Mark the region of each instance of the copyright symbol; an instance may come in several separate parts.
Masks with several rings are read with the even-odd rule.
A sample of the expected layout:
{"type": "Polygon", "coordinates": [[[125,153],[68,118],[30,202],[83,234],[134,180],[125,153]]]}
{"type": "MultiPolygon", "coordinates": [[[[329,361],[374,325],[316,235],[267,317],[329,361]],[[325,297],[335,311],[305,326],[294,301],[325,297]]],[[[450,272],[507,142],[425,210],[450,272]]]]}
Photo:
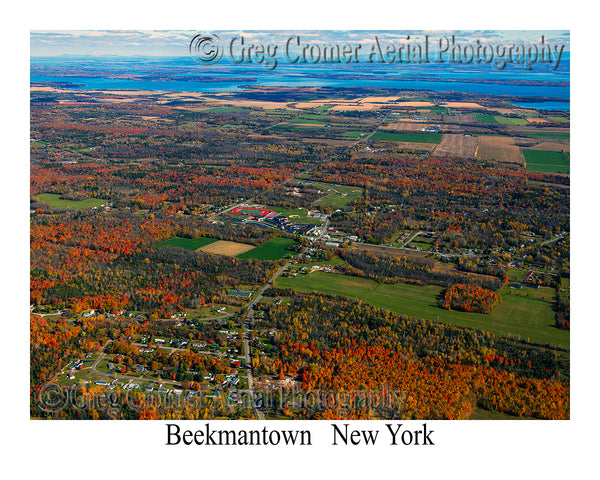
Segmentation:
{"type": "Polygon", "coordinates": [[[52,383],[48,383],[42,387],[38,395],[38,407],[45,412],[57,412],[63,409],[66,405],[69,397],[60,385],[52,383]]]}
{"type": "Polygon", "coordinates": [[[221,40],[216,34],[206,35],[198,34],[191,40],[189,48],[191,54],[195,61],[204,65],[210,65],[216,63],[221,59],[223,52],[221,46],[221,40]]]}

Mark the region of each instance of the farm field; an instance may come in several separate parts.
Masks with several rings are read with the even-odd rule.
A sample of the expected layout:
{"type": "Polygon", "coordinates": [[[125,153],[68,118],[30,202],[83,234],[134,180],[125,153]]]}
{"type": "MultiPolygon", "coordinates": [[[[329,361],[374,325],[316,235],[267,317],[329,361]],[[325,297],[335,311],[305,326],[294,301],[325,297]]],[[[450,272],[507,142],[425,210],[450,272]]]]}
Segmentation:
{"type": "Polygon", "coordinates": [[[545,172],[562,173],[570,173],[570,163],[561,152],[542,150],[521,149],[526,163],[526,170],[545,172]]]}
{"type": "Polygon", "coordinates": [[[275,130],[296,131],[308,130],[306,129],[322,128],[323,125],[312,123],[285,123],[283,124],[279,124],[268,128],[275,130]]]}
{"type": "Polygon", "coordinates": [[[480,113],[477,113],[476,116],[477,121],[481,123],[498,123],[496,119],[493,115],[480,113]]]}
{"type": "Polygon", "coordinates": [[[277,278],[276,287],[291,288],[306,292],[315,291],[331,294],[339,294],[361,299],[372,305],[412,317],[489,331],[501,336],[511,336],[544,344],[548,343],[566,348],[569,348],[569,332],[554,328],[554,316],[553,305],[549,299],[542,300],[509,293],[510,289],[507,285],[499,291],[503,302],[487,315],[445,310],[438,307],[438,300],[444,289],[440,286],[417,286],[405,284],[379,284],[373,280],[321,272],[316,272],[306,275],[299,275],[295,278],[277,278]]]}
{"type": "Polygon", "coordinates": [[[520,149],[515,144],[513,138],[502,136],[494,136],[482,135],[477,137],[478,144],[477,155],[480,158],[486,160],[494,160],[502,162],[523,164],[523,156],[520,149]]]}
{"type": "Polygon", "coordinates": [[[560,116],[547,116],[548,119],[554,122],[559,123],[570,123],[570,120],[567,118],[560,116]]]}
{"type": "Polygon", "coordinates": [[[96,207],[99,207],[107,202],[107,200],[98,198],[91,198],[80,201],[61,199],[61,195],[57,194],[44,193],[37,195],[38,199],[53,208],[60,209],[87,209],[96,207]]]}
{"type": "Polygon", "coordinates": [[[363,136],[366,136],[367,134],[366,132],[356,131],[347,131],[343,133],[342,136],[352,138],[359,138],[363,136]]]}
{"type": "Polygon", "coordinates": [[[459,114],[457,115],[443,115],[443,121],[446,123],[476,123],[477,119],[475,114],[459,114]]]}
{"type": "Polygon", "coordinates": [[[506,125],[526,125],[529,123],[526,119],[522,118],[516,118],[500,116],[494,116],[494,119],[499,123],[506,125]]]}
{"type": "Polygon", "coordinates": [[[185,238],[175,237],[162,242],[161,242],[156,245],[158,247],[163,247],[165,246],[181,248],[188,250],[197,250],[212,243],[217,242],[217,239],[204,237],[198,238],[185,238]]]}
{"type": "Polygon", "coordinates": [[[378,286],[377,282],[373,280],[317,271],[309,274],[300,274],[295,277],[278,277],[274,285],[281,288],[290,288],[302,292],[310,292],[317,291],[322,293],[347,296],[358,299],[364,299],[378,286]]]}
{"type": "Polygon", "coordinates": [[[293,119],[288,121],[289,124],[303,124],[320,125],[322,126],[327,124],[327,122],[323,121],[322,122],[323,116],[315,115],[305,115],[301,117],[293,119]]]}
{"type": "Polygon", "coordinates": [[[444,134],[442,140],[436,147],[433,153],[436,155],[458,156],[466,158],[473,157],[475,154],[477,147],[477,137],[453,134],[444,134]]]}
{"type": "Polygon", "coordinates": [[[291,239],[280,237],[276,237],[250,250],[237,255],[237,258],[244,259],[273,260],[278,260],[285,256],[289,252],[286,248],[297,242],[291,239]]]}
{"type": "Polygon", "coordinates": [[[381,127],[380,131],[397,132],[420,132],[422,128],[428,128],[434,125],[430,123],[422,123],[414,121],[402,121],[400,122],[394,122],[386,124],[381,127]]]}
{"type": "Polygon", "coordinates": [[[234,257],[247,252],[257,247],[253,245],[236,242],[220,240],[216,241],[206,245],[199,248],[198,250],[207,253],[229,256],[234,257]]]}
{"type": "Polygon", "coordinates": [[[212,108],[205,109],[200,112],[201,113],[232,113],[249,112],[253,111],[248,108],[232,107],[214,107],[212,108]]]}
{"type": "Polygon", "coordinates": [[[370,138],[382,141],[404,142],[427,143],[432,143],[436,144],[440,142],[442,138],[442,134],[413,134],[393,133],[381,131],[378,131],[370,138]]]}
{"type": "Polygon", "coordinates": [[[570,133],[562,133],[544,132],[540,132],[538,133],[528,133],[528,136],[532,138],[541,139],[566,139],[566,140],[570,139],[570,133]]]}

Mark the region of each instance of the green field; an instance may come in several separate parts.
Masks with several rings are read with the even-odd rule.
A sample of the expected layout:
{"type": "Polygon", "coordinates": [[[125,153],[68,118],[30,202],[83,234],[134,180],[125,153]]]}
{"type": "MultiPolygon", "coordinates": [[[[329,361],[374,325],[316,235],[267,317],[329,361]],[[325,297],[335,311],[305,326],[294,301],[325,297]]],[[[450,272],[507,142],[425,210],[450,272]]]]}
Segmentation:
{"type": "Polygon", "coordinates": [[[287,123],[275,125],[268,128],[276,130],[281,130],[300,131],[312,129],[319,129],[326,125],[325,123],[313,121],[310,121],[310,124],[305,124],[301,122],[297,123],[287,123]]]}
{"type": "Polygon", "coordinates": [[[428,251],[431,247],[433,243],[433,239],[429,239],[417,237],[407,245],[410,248],[419,248],[423,251],[428,251]]]}
{"type": "Polygon", "coordinates": [[[468,420],[527,420],[531,418],[525,417],[518,417],[498,412],[483,409],[483,408],[475,407],[470,415],[468,420]]]}
{"type": "Polygon", "coordinates": [[[480,113],[476,113],[476,117],[478,122],[485,123],[498,123],[495,117],[491,115],[487,114],[480,113]]]}
{"type": "Polygon", "coordinates": [[[311,292],[316,291],[328,294],[343,295],[358,299],[365,299],[378,285],[377,281],[372,280],[317,271],[309,274],[300,274],[295,277],[278,277],[274,285],[283,288],[290,288],[302,292],[311,292]]]}
{"type": "Polygon", "coordinates": [[[61,195],[57,194],[44,193],[37,195],[38,199],[53,208],[60,209],[86,209],[96,207],[105,204],[108,200],[97,198],[91,198],[79,201],[61,199],[61,195]]]}
{"type": "Polygon", "coordinates": [[[495,120],[499,123],[507,125],[527,125],[528,123],[529,122],[525,119],[521,118],[513,118],[501,116],[494,116],[495,120]]]}
{"type": "Polygon", "coordinates": [[[563,153],[559,152],[539,150],[521,149],[526,163],[526,170],[555,173],[570,173],[570,163],[563,153]]]}
{"type": "Polygon", "coordinates": [[[439,309],[438,300],[444,289],[440,286],[416,286],[404,284],[379,284],[373,280],[321,272],[315,272],[307,275],[299,275],[295,278],[287,277],[277,279],[276,286],[307,292],[316,291],[329,294],[339,294],[363,300],[369,304],[412,317],[489,331],[502,336],[511,336],[544,344],[548,343],[569,348],[569,332],[554,328],[553,296],[551,289],[543,290],[533,294],[534,289],[526,289],[518,295],[506,285],[499,291],[503,302],[493,311],[487,315],[439,309]]]}
{"type": "Polygon", "coordinates": [[[363,190],[361,187],[314,182],[312,186],[321,190],[329,190],[331,193],[320,199],[314,202],[314,206],[325,207],[340,208],[348,205],[352,201],[361,198],[363,194],[363,190]]]}
{"type": "Polygon", "coordinates": [[[298,124],[296,123],[305,124],[325,125],[328,123],[323,121],[322,120],[322,116],[316,115],[308,116],[306,115],[302,117],[289,120],[290,125],[291,124],[298,124]],[[312,118],[309,117],[314,117],[312,118]]]}
{"type": "Polygon", "coordinates": [[[532,138],[541,139],[570,139],[570,133],[561,133],[542,132],[538,133],[528,133],[527,135],[532,138]]]}
{"type": "Polygon", "coordinates": [[[286,216],[289,220],[295,223],[303,223],[310,224],[319,225],[323,223],[320,219],[309,216],[307,209],[303,208],[297,208],[295,209],[291,208],[273,207],[272,210],[276,211],[282,215],[286,216]]]}
{"type": "Polygon", "coordinates": [[[362,136],[366,136],[367,134],[366,132],[358,131],[345,131],[347,132],[343,132],[342,136],[352,138],[359,138],[362,136]]]}
{"type": "Polygon", "coordinates": [[[291,239],[280,237],[276,237],[247,252],[238,255],[237,258],[244,259],[274,260],[278,260],[285,256],[289,251],[285,249],[296,242],[291,239]]]}
{"type": "Polygon", "coordinates": [[[507,274],[510,283],[511,282],[515,282],[520,283],[524,279],[526,272],[517,269],[509,268],[507,274]]]}
{"type": "Polygon", "coordinates": [[[304,119],[309,119],[325,121],[323,120],[327,118],[327,115],[319,114],[303,114],[297,118],[304,119]]]}
{"type": "Polygon", "coordinates": [[[343,195],[335,193],[332,193],[314,202],[314,205],[322,207],[341,208],[346,206],[352,201],[360,197],[362,194],[354,195],[343,195]]]}
{"type": "Polygon", "coordinates": [[[156,245],[158,247],[166,247],[164,246],[182,248],[188,250],[196,250],[206,245],[208,245],[217,241],[217,239],[204,237],[191,239],[187,238],[174,237],[165,241],[161,242],[156,245]]]}
{"type": "Polygon", "coordinates": [[[415,143],[440,143],[443,134],[412,134],[394,133],[378,131],[370,138],[382,141],[408,142],[415,143]]]}
{"type": "Polygon", "coordinates": [[[548,119],[558,123],[569,123],[570,121],[569,119],[561,116],[547,116],[548,119]]]}

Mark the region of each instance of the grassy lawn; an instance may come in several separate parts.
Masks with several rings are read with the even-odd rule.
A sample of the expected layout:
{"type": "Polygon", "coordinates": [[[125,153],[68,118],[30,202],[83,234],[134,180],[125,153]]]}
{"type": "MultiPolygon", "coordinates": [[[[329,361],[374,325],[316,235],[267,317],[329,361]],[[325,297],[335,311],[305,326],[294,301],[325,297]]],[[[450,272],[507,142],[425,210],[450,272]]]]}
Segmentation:
{"type": "Polygon", "coordinates": [[[340,208],[347,206],[350,202],[360,197],[360,195],[356,196],[347,195],[332,193],[314,202],[315,206],[325,207],[340,208]]]}
{"type": "Polygon", "coordinates": [[[378,131],[370,138],[382,141],[408,142],[417,143],[440,143],[443,134],[416,134],[394,133],[378,131]]]}
{"type": "Polygon", "coordinates": [[[499,123],[506,125],[527,125],[528,123],[529,122],[525,119],[519,118],[513,118],[501,116],[494,116],[495,120],[499,123]]]}
{"type": "Polygon", "coordinates": [[[237,258],[244,259],[250,259],[252,258],[262,260],[278,260],[285,256],[289,251],[285,249],[296,242],[292,239],[277,237],[253,249],[237,256],[237,258]]]}
{"type": "Polygon", "coordinates": [[[511,282],[517,282],[519,283],[524,279],[526,272],[525,272],[521,270],[509,268],[507,274],[510,283],[511,282]]]}
{"type": "Polygon", "coordinates": [[[291,208],[275,207],[271,209],[283,215],[288,218],[291,222],[298,223],[303,223],[310,224],[319,225],[323,223],[320,219],[309,216],[307,209],[303,208],[297,208],[295,209],[291,208]]]}
{"type": "Polygon", "coordinates": [[[330,184],[316,182],[311,185],[320,190],[330,190],[330,194],[314,202],[314,206],[339,208],[347,206],[352,201],[360,198],[363,193],[363,189],[359,187],[353,186],[330,184]]]}
{"type": "Polygon", "coordinates": [[[521,149],[526,163],[526,170],[555,173],[570,173],[570,161],[560,152],[540,150],[521,149]]]}
{"type": "Polygon", "coordinates": [[[419,239],[418,238],[412,241],[408,244],[409,249],[410,248],[419,248],[424,251],[429,251],[431,248],[432,242],[428,242],[424,240],[419,239]]]}
{"type": "Polygon", "coordinates": [[[186,309],[187,318],[192,320],[199,318],[208,318],[219,317],[239,311],[242,307],[229,305],[219,304],[215,304],[213,305],[207,305],[203,307],[191,309],[186,309]],[[220,313],[215,311],[215,309],[221,308],[225,306],[225,311],[220,313]]]}
{"type": "Polygon", "coordinates": [[[491,115],[487,114],[480,113],[476,113],[476,117],[478,122],[483,123],[498,123],[495,117],[491,115]]]}
{"type": "Polygon", "coordinates": [[[37,195],[38,199],[53,208],[60,209],[86,209],[96,207],[106,203],[108,200],[97,198],[91,198],[79,201],[61,199],[61,195],[46,193],[37,195]]]}
{"type": "Polygon", "coordinates": [[[276,282],[276,286],[306,292],[316,291],[329,294],[339,294],[363,300],[372,305],[412,317],[489,331],[501,336],[511,336],[544,344],[548,343],[569,348],[569,332],[554,328],[553,293],[542,289],[534,294],[529,288],[530,297],[514,294],[508,286],[501,288],[502,303],[493,311],[487,315],[439,309],[438,301],[444,289],[439,286],[416,286],[404,284],[379,284],[373,280],[320,272],[315,273],[294,277],[279,277],[276,282]]]}
{"type": "Polygon", "coordinates": [[[189,250],[197,250],[197,249],[210,244],[216,242],[217,240],[213,238],[208,238],[204,237],[191,239],[187,238],[174,237],[165,241],[161,242],[156,245],[158,247],[163,247],[165,246],[181,248],[189,250]]]}
{"type": "Polygon", "coordinates": [[[327,265],[329,266],[333,266],[345,263],[342,259],[336,256],[335,256],[330,260],[319,261],[304,263],[298,263],[297,265],[298,267],[303,266],[323,266],[327,265]]]}

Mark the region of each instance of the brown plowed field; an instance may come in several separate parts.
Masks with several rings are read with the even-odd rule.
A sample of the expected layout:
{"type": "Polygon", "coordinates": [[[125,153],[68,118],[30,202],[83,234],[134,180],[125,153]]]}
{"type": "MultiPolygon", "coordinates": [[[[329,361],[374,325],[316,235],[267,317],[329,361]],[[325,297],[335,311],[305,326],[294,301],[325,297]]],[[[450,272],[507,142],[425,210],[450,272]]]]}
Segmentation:
{"type": "Polygon", "coordinates": [[[478,136],[478,142],[477,157],[486,160],[493,160],[510,163],[524,164],[524,160],[521,151],[515,144],[513,138],[507,137],[483,136],[478,136]]]}
{"type": "Polygon", "coordinates": [[[256,247],[252,245],[235,242],[219,240],[219,241],[209,244],[198,249],[200,251],[208,253],[230,256],[234,257],[235,256],[239,255],[255,248],[256,247]]]}
{"type": "Polygon", "coordinates": [[[464,158],[470,158],[474,157],[478,143],[477,137],[453,134],[444,134],[441,141],[434,150],[434,155],[439,155],[456,156],[464,158]]]}

